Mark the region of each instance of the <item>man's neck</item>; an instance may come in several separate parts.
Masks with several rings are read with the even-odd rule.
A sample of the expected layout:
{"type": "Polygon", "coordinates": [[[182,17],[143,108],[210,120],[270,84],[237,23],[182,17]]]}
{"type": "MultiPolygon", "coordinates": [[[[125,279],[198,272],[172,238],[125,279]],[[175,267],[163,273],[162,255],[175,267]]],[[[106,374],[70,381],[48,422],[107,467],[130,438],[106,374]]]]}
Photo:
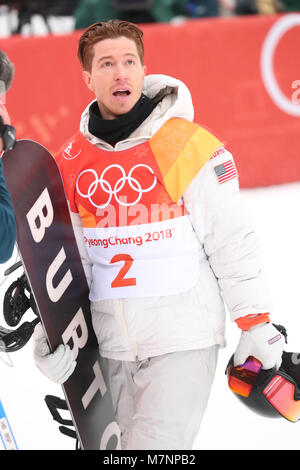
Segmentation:
{"type": "Polygon", "coordinates": [[[113,145],[122,140],[124,140],[130,136],[152,112],[156,105],[149,98],[142,94],[141,97],[129,112],[113,119],[103,119],[100,113],[97,101],[92,103],[89,109],[89,121],[88,128],[90,133],[113,145]]]}

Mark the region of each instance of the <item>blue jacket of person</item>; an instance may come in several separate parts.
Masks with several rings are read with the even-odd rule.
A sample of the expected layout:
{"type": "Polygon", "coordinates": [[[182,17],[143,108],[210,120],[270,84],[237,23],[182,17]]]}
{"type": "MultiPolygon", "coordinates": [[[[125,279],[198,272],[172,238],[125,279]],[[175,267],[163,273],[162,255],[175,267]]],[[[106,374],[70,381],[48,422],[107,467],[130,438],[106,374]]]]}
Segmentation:
{"type": "Polygon", "coordinates": [[[3,174],[3,167],[1,159],[0,162],[0,264],[8,261],[11,256],[13,251],[16,238],[16,225],[14,212],[10,196],[7,190],[3,174]]]}

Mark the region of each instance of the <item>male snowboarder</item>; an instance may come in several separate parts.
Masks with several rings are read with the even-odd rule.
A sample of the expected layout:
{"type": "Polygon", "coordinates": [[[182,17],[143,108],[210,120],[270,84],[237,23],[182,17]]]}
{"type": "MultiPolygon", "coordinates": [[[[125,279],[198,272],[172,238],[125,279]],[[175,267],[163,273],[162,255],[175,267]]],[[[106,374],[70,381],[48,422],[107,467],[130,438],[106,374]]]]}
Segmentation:
{"type": "MultiPolygon", "coordinates": [[[[63,178],[78,246],[89,285],[93,326],[99,343],[100,353],[108,359],[110,384],[117,420],[121,428],[123,449],[192,449],[207,404],[216,366],[219,347],[224,346],[225,302],[232,318],[243,331],[234,359],[240,364],[250,355],[257,357],[266,368],[280,365],[284,339],[271,323],[269,303],[256,234],[239,192],[237,171],[231,154],[217,137],[193,122],[194,111],[189,90],[180,80],[163,75],[145,75],[143,33],[136,25],[124,21],[113,20],[94,24],[84,32],[79,41],[78,56],[83,67],[83,79],[96,98],[81,115],[80,131],[67,141],[56,157],[63,178]]],[[[67,379],[73,369],[72,356],[63,363],[57,350],[52,354],[45,348],[46,338],[38,327],[35,333],[34,355],[37,366],[51,379],[67,379]]]]}

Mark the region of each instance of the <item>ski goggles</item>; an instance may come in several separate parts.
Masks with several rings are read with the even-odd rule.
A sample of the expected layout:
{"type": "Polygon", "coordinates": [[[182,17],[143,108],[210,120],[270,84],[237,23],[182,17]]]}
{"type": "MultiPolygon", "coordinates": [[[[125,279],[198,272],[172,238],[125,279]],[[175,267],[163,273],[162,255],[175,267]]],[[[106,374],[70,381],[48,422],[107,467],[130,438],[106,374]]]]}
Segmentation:
{"type": "Polygon", "coordinates": [[[293,381],[289,378],[285,377],[285,374],[279,373],[272,377],[272,378],[268,384],[263,390],[262,392],[265,397],[278,412],[284,417],[288,420],[294,422],[298,421],[300,417],[300,397],[296,400],[296,396],[298,393],[297,387],[293,381]]]}
{"type": "Polygon", "coordinates": [[[228,384],[230,389],[234,392],[244,397],[248,397],[251,391],[257,380],[258,374],[260,372],[262,365],[256,358],[250,356],[244,364],[233,367],[233,359],[228,366],[226,371],[228,379],[228,384]]]}
{"type": "Polygon", "coordinates": [[[226,371],[227,375],[229,388],[234,392],[243,397],[248,397],[253,389],[253,393],[262,394],[265,398],[273,407],[277,412],[291,422],[297,422],[300,418],[300,390],[292,378],[281,370],[277,371],[273,369],[269,370],[262,370],[262,374],[260,374],[262,366],[260,362],[255,358],[250,356],[244,364],[234,367],[232,361],[228,366],[226,371]]]}

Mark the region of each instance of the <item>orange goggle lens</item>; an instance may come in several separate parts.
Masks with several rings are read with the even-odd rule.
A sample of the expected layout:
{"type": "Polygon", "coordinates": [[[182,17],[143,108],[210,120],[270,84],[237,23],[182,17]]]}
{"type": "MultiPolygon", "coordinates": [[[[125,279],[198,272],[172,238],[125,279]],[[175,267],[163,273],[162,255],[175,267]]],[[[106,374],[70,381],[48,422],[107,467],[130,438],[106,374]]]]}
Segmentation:
{"type": "Polygon", "coordinates": [[[300,400],[296,401],[294,398],[295,388],[294,384],[293,384],[280,375],[275,375],[272,379],[267,386],[263,391],[263,393],[267,399],[274,407],[280,414],[290,421],[295,422],[299,420],[300,416],[300,400]]]}
{"type": "Polygon", "coordinates": [[[255,384],[257,377],[262,365],[256,358],[250,356],[244,364],[234,367],[233,365],[228,367],[227,371],[228,381],[228,385],[231,390],[236,393],[244,397],[248,397],[254,384],[255,384]]]}

